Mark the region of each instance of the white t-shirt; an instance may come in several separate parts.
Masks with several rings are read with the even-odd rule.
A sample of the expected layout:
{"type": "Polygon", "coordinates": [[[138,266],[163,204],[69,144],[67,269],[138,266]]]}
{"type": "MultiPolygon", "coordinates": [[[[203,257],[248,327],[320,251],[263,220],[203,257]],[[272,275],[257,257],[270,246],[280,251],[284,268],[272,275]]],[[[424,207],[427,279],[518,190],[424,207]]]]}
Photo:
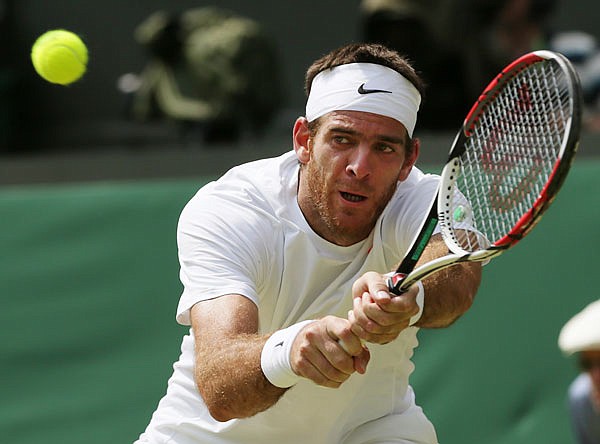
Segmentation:
{"type": "MultiPolygon", "coordinates": [[[[259,333],[268,333],[301,321],[331,315],[345,318],[351,307],[351,286],[356,279],[367,271],[387,272],[400,262],[420,226],[437,186],[438,176],[425,174],[414,167],[406,181],[399,183],[396,191],[368,239],[348,247],[334,245],[315,234],[306,221],[297,203],[298,161],[293,151],[276,158],[261,160],[235,167],[218,180],[207,184],[190,201],[181,214],[178,229],[180,277],[184,287],[177,311],[177,321],[185,326],[190,324],[189,310],[195,303],[227,294],[241,294],[253,301],[259,308],[259,333]]],[[[417,328],[409,327],[394,342],[384,345],[369,344],[371,356],[366,375],[354,374],[338,389],[324,388],[304,379],[287,391],[273,407],[250,418],[219,422],[210,416],[193,381],[194,339],[191,333],[183,338],[180,358],[175,364],[166,395],[160,402],[146,431],[138,442],[187,444],[198,443],[341,443],[358,426],[380,418],[408,411],[415,417],[414,395],[408,384],[408,378],[414,367],[410,360],[417,345],[417,328]]],[[[404,426],[396,432],[410,440],[431,436],[431,426],[418,407],[418,420],[411,420],[414,430],[404,426]]]]}

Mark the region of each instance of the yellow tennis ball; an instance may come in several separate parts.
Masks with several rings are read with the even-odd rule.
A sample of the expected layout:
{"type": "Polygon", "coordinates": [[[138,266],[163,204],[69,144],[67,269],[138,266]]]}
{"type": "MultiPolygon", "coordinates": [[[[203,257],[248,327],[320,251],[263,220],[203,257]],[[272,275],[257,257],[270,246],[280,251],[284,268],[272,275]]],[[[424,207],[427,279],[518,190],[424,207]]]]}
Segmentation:
{"type": "Polygon", "coordinates": [[[49,31],[40,36],[32,46],[31,57],[36,72],[43,78],[52,83],[63,85],[67,85],[76,81],[85,73],[88,61],[88,51],[86,46],[79,36],[67,30],[58,29],[49,31]]]}

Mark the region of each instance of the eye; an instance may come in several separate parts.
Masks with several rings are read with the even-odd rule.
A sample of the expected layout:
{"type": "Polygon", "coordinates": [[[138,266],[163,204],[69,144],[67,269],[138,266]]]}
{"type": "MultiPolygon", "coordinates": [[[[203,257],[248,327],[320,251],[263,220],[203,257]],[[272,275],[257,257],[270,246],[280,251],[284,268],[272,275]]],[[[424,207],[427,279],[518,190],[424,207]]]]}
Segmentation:
{"type": "Polygon", "coordinates": [[[394,146],[389,144],[381,143],[376,146],[377,151],[383,152],[386,153],[392,153],[397,151],[397,148],[394,146]]]}
{"type": "Polygon", "coordinates": [[[350,143],[350,142],[349,138],[343,135],[335,135],[332,137],[332,141],[337,144],[346,144],[350,143]]]}

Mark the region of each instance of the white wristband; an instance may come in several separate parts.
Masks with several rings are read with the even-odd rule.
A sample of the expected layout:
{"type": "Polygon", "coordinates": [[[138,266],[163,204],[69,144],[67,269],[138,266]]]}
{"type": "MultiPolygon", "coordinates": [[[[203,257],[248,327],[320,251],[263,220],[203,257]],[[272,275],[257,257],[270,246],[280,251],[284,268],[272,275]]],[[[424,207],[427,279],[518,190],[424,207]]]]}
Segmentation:
{"type": "Polygon", "coordinates": [[[411,318],[409,322],[409,326],[413,326],[421,317],[423,312],[424,304],[424,287],[421,281],[417,281],[417,285],[419,289],[416,299],[416,302],[419,307],[419,310],[417,314],[416,314],[412,317],[411,318]]]}
{"type": "Polygon", "coordinates": [[[282,388],[287,388],[292,386],[300,380],[300,376],[294,373],[291,367],[290,357],[291,349],[294,340],[302,328],[308,324],[314,322],[312,319],[294,324],[287,328],[274,332],[267,341],[262,349],[261,358],[261,368],[266,378],[275,386],[282,388]]]}

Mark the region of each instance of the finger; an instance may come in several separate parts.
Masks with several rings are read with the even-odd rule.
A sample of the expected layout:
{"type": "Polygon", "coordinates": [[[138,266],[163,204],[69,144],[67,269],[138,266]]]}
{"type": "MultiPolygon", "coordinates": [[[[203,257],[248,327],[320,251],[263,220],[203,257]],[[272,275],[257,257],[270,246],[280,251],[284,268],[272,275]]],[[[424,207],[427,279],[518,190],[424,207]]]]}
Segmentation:
{"type": "Polygon", "coordinates": [[[357,321],[354,312],[352,310],[348,312],[348,320],[350,321],[351,325],[351,329],[353,333],[361,339],[361,343],[363,343],[363,341],[367,335],[363,328],[359,325],[357,321]]]}
{"type": "Polygon", "coordinates": [[[385,333],[398,324],[402,325],[410,319],[412,311],[406,312],[405,311],[389,312],[383,309],[379,305],[372,303],[367,303],[362,305],[362,309],[365,318],[369,320],[369,321],[360,325],[369,332],[380,334],[385,333]]]}
{"type": "MultiPolygon", "coordinates": [[[[360,339],[351,332],[349,322],[341,318],[331,316],[324,318],[323,328],[326,334],[319,340],[314,341],[317,348],[333,368],[348,375],[354,372],[351,355],[360,353],[362,346],[360,339]],[[343,340],[343,345],[339,344],[339,339],[343,340]]],[[[318,367],[322,371],[327,371],[327,367],[318,367]]]]}
{"type": "Polygon", "coordinates": [[[362,298],[355,298],[353,301],[353,311],[352,309],[353,316],[351,324],[352,331],[357,335],[357,326],[363,330],[370,331],[370,329],[374,328],[375,326],[373,322],[367,314],[365,309],[367,305],[372,304],[370,297],[366,292],[362,298]]]}
{"type": "Polygon", "coordinates": [[[389,313],[382,311],[380,307],[366,299],[362,300],[356,299],[354,302],[353,309],[349,314],[349,320],[352,326],[352,332],[364,341],[383,344],[389,342],[397,337],[399,333],[409,325],[410,317],[403,313],[389,313]]]}
{"type": "Polygon", "coordinates": [[[370,360],[370,353],[367,347],[363,347],[363,350],[360,355],[354,357],[355,370],[360,374],[365,374],[366,372],[367,367],[368,363],[370,360]]]}
{"type": "Polygon", "coordinates": [[[406,292],[401,295],[392,298],[389,304],[384,305],[380,305],[380,308],[387,313],[394,313],[403,314],[406,316],[410,317],[416,314],[419,310],[419,308],[416,299],[418,292],[418,286],[414,285],[406,292]]]}
{"type": "Polygon", "coordinates": [[[298,353],[300,358],[293,362],[292,367],[297,374],[312,380],[319,385],[330,387],[339,387],[350,375],[354,371],[352,359],[342,351],[338,352],[343,355],[347,361],[345,366],[347,370],[343,371],[333,367],[330,361],[318,348],[312,347],[300,347],[298,353]]]}
{"type": "Polygon", "coordinates": [[[372,298],[374,302],[385,305],[391,302],[392,296],[389,291],[389,288],[387,284],[386,280],[383,276],[375,273],[369,275],[367,282],[368,287],[368,291],[372,298]]]}
{"type": "Polygon", "coordinates": [[[369,292],[374,302],[380,305],[384,306],[392,302],[392,296],[389,291],[386,284],[383,289],[379,284],[375,284],[372,290],[369,292]]]}
{"type": "Polygon", "coordinates": [[[349,355],[354,357],[359,355],[363,353],[364,345],[359,335],[356,335],[353,330],[355,322],[354,312],[351,309],[348,313],[348,320],[351,325],[351,332],[355,334],[346,333],[340,336],[338,343],[343,350],[349,355]]]}
{"type": "Polygon", "coordinates": [[[380,298],[386,298],[389,294],[387,284],[383,276],[374,272],[367,272],[355,281],[352,287],[352,293],[353,297],[361,297],[364,292],[367,292],[375,296],[380,291],[382,291],[380,298]]]}
{"type": "Polygon", "coordinates": [[[297,374],[308,379],[309,379],[318,385],[331,388],[337,388],[341,385],[343,381],[337,381],[330,379],[318,369],[319,368],[309,361],[303,361],[298,364],[297,374]]]}
{"type": "Polygon", "coordinates": [[[321,355],[314,362],[315,366],[324,376],[333,381],[340,382],[340,383],[346,380],[354,371],[354,365],[352,357],[347,353],[337,341],[333,341],[328,344],[326,348],[321,350],[321,355]]]}
{"type": "Polygon", "coordinates": [[[351,331],[362,340],[372,342],[371,337],[372,334],[389,334],[392,327],[378,324],[376,320],[369,318],[366,312],[371,311],[380,315],[381,315],[381,311],[376,304],[369,302],[370,297],[364,301],[358,299],[354,300],[353,310],[349,312],[348,317],[351,324],[351,331]],[[367,306],[371,307],[370,310],[367,306]]]}
{"type": "MultiPolygon", "coordinates": [[[[405,317],[403,313],[393,312],[389,312],[373,301],[370,296],[364,296],[360,304],[361,310],[357,317],[360,321],[359,324],[368,332],[381,334],[387,332],[390,327],[400,322],[402,322],[405,317]]],[[[354,307],[358,307],[357,302],[354,307]]]]}
{"type": "MultiPolygon", "coordinates": [[[[353,357],[355,371],[363,375],[366,371],[368,363],[370,359],[370,353],[368,349],[361,339],[360,340],[361,345],[359,354],[352,353],[353,357]]],[[[355,323],[354,313],[351,309],[348,313],[348,319],[353,326],[352,329],[357,328],[358,332],[361,333],[363,332],[362,328],[355,323]]],[[[341,345],[348,352],[349,347],[342,338],[338,341],[341,345]]],[[[361,334],[356,335],[360,338],[360,335],[361,334]]]]}
{"type": "Polygon", "coordinates": [[[358,355],[362,352],[362,348],[363,344],[358,335],[355,335],[356,339],[350,340],[352,341],[345,340],[341,338],[337,340],[338,344],[343,351],[349,356],[353,357],[358,355]]]}

